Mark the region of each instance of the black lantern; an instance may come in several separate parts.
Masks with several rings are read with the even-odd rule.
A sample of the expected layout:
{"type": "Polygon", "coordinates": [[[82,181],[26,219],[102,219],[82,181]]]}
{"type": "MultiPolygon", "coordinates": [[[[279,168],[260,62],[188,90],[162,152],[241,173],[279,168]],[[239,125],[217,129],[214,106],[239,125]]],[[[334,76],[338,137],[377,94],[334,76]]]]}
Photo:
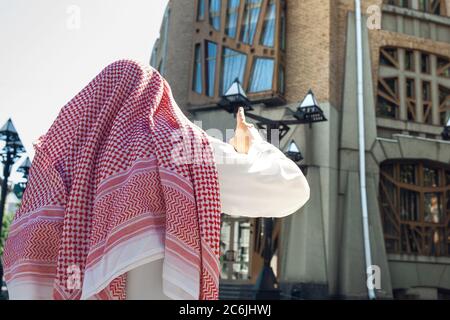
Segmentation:
{"type": "Polygon", "coordinates": [[[31,169],[31,162],[29,158],[30,157],[26,157],[26,158],[23,162],[21,166],[17,169],[18,172],[23,173],[23,177],[26,179],[28,178],[30,167],[31,169]]]}
{"type": "Polygon", "coordinates": [[[22,199],[23,194],[27,186],[29,173],[31,166],[31,162],[29,158],[30,157],[26,157],[22,164],[16,171],[22,173],[24,180],[14,185],[13,191],[17,197],[18,199],[22,199]]]}
{"type": "Polygon", "coordinates": [[[304,159],[301,153],[299,148],[293,139],[290,143],[289,143],[285,153],[288,158],[289,158],[296,163],[301,161],[304,159]]]}
{"type": "Polygon", "coordinates": [[[11,119],[7,119],[9,120],[0,128],[0,140],[5,140],[3,141],[11,140],[8,138],[13,137],[17,137],[18,135],[18,134],[13,124],[11,119]]]}
{"type": "Polygon", "coordinates": [[[249,111],[253,110],[251,103],[247,97],[238,78],[236,78],[230,87],[227,91],[222,97],[221,101],[220,101],[218,105],[230,113],[236,114],[239,107],[243,107],[245,111],[249,111]]]}
{"type": "Polygon", "coordinates": [[[5,141],[5,144],[1,151],[3,165],[4,163],[10,161],[7,157],[12,157],[13,163],[21,154],[25,152],[25,149],[13,124],[10,118],[0,129],[0,140],[5,141]]]}
{"type": "MultiPolygon", "coordinates": [[[[6,199],[8,188],[8,181],[11,171],[11,169],[15,161],[19,158],[21,154],[25,152],[25,149],[13,124],[10,118],[0,129],[0,140],[5,142],[4,146],[0,152],[1,157],[1,161],[3,165],[3,177],[1,193],[0,204],[0,232],[1,232],[3,216],[6,199]]],[[[0,260],[0,287],[3,283],[3,269],[0,260]]]]}
{"type": "Polygon", "coordinates": [[[293,114],[295,118],[306,123],[322,122],[327,120],[315,97],[315,96],[311,89],[310,89],[298,108],[293,114]]]}
{"type": "Polygon", "coordinates": [[[445,125],[444,129],[442,133],[442,138],[445,140],[449,141],[450,139],[450,116],[449,118],[446,125],[445,125]]]}
{"type": "Polygon", "coordinates": [[[21,200],[26,187],[26,182],[20,182],[13,185],[12,191],[19,200],[21,200]]]}

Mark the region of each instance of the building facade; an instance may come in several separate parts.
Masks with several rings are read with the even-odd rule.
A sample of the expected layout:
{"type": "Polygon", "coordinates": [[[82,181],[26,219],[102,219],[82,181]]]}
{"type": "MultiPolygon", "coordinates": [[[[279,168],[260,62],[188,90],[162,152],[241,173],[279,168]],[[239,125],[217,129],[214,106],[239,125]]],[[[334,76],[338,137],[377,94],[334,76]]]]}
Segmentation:
{"type": "MultiPolygon", "coordinates": [[[[358,155],[356,40],[354,0],[171,0],[167,7],[159,38],[153,49],[151,64],[161,72],[171,85],[176,101],[192,120],[200,121],[204,129],[218,129],[222,132],[234,127],[234,117],[216,107],[219,100],[235,78],[239,78],[257,113],[274,120],[288,116],[288,109],[294,110],[309,89],[313,90],[329,121],[309,126],[293,126],[279,144],[283,150],[292,140],[299,146],[305,158],[303,162],[311,188],[311,200],[297,213],[277,221],[272,235],[275,253],[272,264],[284,298],[367,298],[366,273],[360,199],[358,155]]],[[[441,133],[450,113],[450,0],[362,0],[363,39],[366,170],[370,241],[373,264],[379,267],[380,285],[376,291],[378,298],[450,298],[450,143],[441,139],[441,133]]],[[[226,288],[237,288],[241,293],[254,284],[263,263],[260,219],[234,218],[224,215],[222,223],[222,296],[226,297],[226,288]]]]}

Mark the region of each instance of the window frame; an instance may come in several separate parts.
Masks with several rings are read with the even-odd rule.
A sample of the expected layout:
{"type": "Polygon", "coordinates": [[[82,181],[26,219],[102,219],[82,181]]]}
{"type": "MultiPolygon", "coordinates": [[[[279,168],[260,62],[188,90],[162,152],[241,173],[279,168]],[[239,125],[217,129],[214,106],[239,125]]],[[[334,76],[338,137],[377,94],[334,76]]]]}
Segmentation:
{"type": "Polygon", "coordinates": [[[429,160],[387,160],[380,165],[379,197],[380,210],[387,253],[432,256],[443,256],[450,257],[450,165],[429,160]],[[401,209],[403,205],[401,196],[403,190],[405,194],[418,194],[417,213],[417,219],[404,219],[411,216],[402,215],[401,209]],[[435,194],[439,195],[436,199],[441,198],[441,213],[436,212],[442,216],[440,221],[427,221],[427,208],[425,199],[428,194],[435,194]],[[437,171],[440,183],[436,186],[425,186],[425,168],[430,168],[437,171]],[[400,180],[402,166],[413,166],[416,176],[415,184],[400,180]]]}

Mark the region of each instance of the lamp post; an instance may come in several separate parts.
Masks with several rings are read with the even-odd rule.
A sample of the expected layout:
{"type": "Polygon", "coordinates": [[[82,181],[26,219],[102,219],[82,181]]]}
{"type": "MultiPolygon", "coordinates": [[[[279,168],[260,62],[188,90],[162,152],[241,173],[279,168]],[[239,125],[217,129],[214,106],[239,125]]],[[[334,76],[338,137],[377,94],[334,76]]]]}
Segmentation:
{"type": "Polygon", "coordinates": [[[442,138],[445,140],[449,141],[450,139],[450,116],[449,118],[446,125],[445,125],[444,129],[442,133],[442,138]]]}
{"type": "MultiPolygon", "coordinates": [[[[11,173],[11,169],[16,160],[20,157],[21,154],[25,152],[25,149],[13,124],[10,118],[1,129],[0,127],[0,140],[5,142],[4,146],[0,152],[1,157],[1,161],[3,165],[3,177],[1,193],[0,204],[0,233],[1,233],[4,211],[7,193],[8,185],[8,180],[11,173]]],[[[0,287],[3,283],[3,268],[0,260],[0,287]]]]}
{"type": "MultiPolygon", "coordinates": [[[[251,113],[253,109],[251,104],[237,77],[228,90],[219,102],[220,107],[230,113],[236,114],[239,107],[243,106],[247,117],[256,121],[256,125],[260,128],[265,128],[268,142],[272,143],[272,130],[278,130],[279,137],[279,141],[285,136],[290,129],[290,125],[311,124],[317,122],[322,122],[327,120],[319,106],[311,89],[309,91],[296,110],[286,109],[291,116],[291,119],[285,120],[274,120],[251,113]]],[[[272,236],[273,232],[274,218],[263,218],[264,251],[263,252],[264,264],[255,284],[256,294],[255,298],[259,300],[272,299],[280,299],[280,293],[276,277],[270,264],[273,256],[273,249],[272,236]]],[[[289,144],[285,154],[295,162],[301,161],[303,157],[296,143],[292,140],[289,144]]]]}

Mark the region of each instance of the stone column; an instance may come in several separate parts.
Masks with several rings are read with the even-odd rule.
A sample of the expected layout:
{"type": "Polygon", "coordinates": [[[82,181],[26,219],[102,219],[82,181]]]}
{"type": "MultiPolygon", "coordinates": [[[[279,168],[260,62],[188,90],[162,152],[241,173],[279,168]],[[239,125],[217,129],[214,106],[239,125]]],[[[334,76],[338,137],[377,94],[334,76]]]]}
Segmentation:
{"type": "MultiPolygon", "coordinates": [[[[367,298],[366,271],[361,208],[360,199],[358,149],[357,97],[356,92],[357,87],[356,52],[356,34],[354,13],[349,13],[347,27],[347,38],[346,63],[342,117],[342,129],[340,145],[339,201],[341,235],[339,245],[339,294],[345,298],[367,298]]],[[[382,298],[388,298],[392,297],[390,274],[385,249],[381,222],[377,199],[379,169],[370,151],[377,137],[375,108],[371,70],[370,53],[367,28],[363,28],[364,67],[364,82],[365,94],[364,99],[367,184],[367,192],[370,235],[372,254],[372,263],[381,269],[381,290],[377,291],[377,297],[382,298]]]]}

